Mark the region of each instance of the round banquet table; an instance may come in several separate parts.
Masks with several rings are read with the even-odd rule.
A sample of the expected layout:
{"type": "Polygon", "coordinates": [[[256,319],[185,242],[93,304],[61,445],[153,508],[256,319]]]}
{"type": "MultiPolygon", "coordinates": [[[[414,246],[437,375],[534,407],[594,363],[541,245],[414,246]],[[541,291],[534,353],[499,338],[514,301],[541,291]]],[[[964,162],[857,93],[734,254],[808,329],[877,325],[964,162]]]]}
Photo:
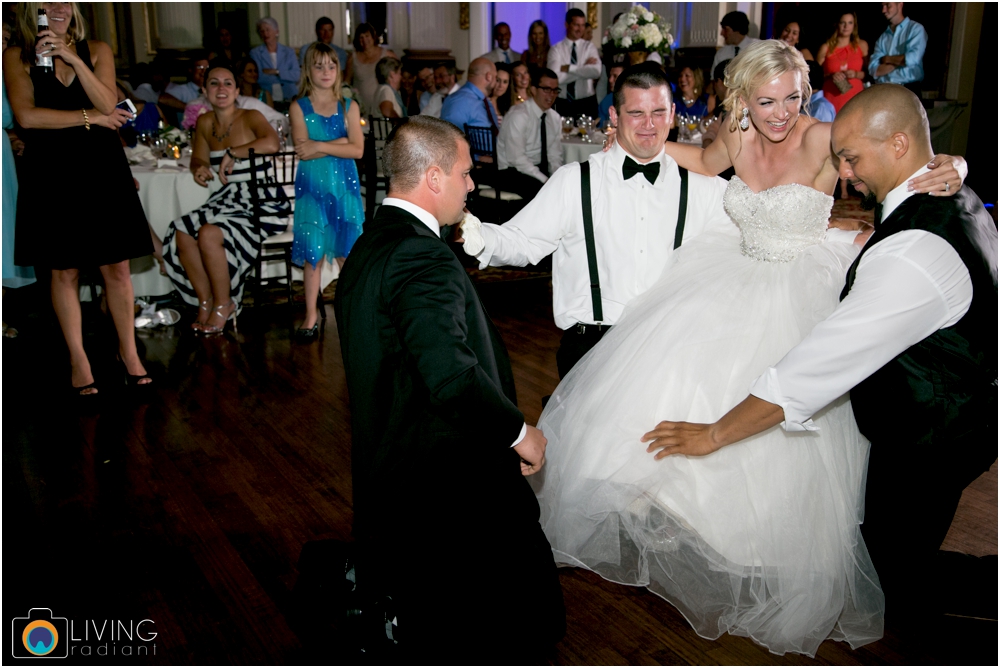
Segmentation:
{"type": "Polygon", "coordinates": [[[572,162],[584,162],[590,155],[601,151],[603,147],[603,135],[598,133],[594,135],[599,138],[592,142],[584,142],[576,136],[561,139],[561,143],[563,155],[563,164],[568,164],[572,162]]]}

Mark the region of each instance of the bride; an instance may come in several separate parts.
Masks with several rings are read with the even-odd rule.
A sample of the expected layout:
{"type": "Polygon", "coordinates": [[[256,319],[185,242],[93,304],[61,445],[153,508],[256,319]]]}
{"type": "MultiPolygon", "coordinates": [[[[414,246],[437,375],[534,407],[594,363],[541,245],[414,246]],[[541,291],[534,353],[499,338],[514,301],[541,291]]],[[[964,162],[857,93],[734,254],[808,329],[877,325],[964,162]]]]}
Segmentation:
{"type": "Polygon", "coordinates": [[[800,53],[773,39],[742,50],[726,71],[732,124],[707,151],[668,143],[667,150],[683,167],[711,175],[734,165],[736,173],[724,195],[725,209],[740,229],[704,233],[682,245],[657,285],[628,304],[622,319],[558,386],[538,424],[548,439],[546,468],[532,479],[541,508],[540,520],[558,563],[589,568],[611,581],[645,587],[674,604],[702,637],[713,639],[726,632],[751,638],[779,655],[789,651],[813,655],[824,638],[847,640],[854,648],[882,637],[884,599],[860,532],[868,443],[858,432],[847,396],[813,419],[819,431],[787,433],[777,427],[706,457],[654,459],[640,440],[645,428],[662,420],[713,422],[745,396],[750,383],[834,309],[847,269],[860,248],[852,233],[827,229],[838,174],[830,154],[830,125],[799,115],[802,100],[809,100],[808,69],[800,53]]]}

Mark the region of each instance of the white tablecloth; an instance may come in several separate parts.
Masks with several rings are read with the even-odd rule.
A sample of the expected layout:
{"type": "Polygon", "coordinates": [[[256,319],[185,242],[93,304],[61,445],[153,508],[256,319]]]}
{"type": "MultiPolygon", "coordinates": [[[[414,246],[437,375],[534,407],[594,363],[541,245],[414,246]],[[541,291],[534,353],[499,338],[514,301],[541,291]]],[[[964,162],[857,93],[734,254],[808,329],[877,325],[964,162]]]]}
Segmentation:
{"type": "MultiPolygon", "coordinates": [[[[222,187],[218,179],[211,180],[205,189],[195,182],[189,169],[178,167],[155,168],[150,165],[137,165],[132,167],[132,175],[139,183],[139,197],[146,216],[153,230],[162,241],[172,221],[204,204],[211,195],[222,187]]],[[[155,296],[169,294],[174,288],[172,281],[159,273],[159,266],[153,255],[131,260],[131,268],[134,291],[137,296],[155,296]]],[[[322,289],[339,276],[339,270],[336,263],[325,262],[322,268],[322,289]]],[[[263,265],[265,277],[283,276],[285,272],[283,262],[268,262],[263,265]]],[[[303,280],[302,269],[293,268],[293,280],[303,280]]]]}
{"type": "Polygon", "coordinates": [[[598,139],[590,143],[584,142],[580,139],[575,137],[561,140],[561,144],[563,153],[564,164],[568,164],[571,162],[581,162],[587,159],[590,155],[601,151],[603,147],[603,135],[597,134],[598,139]]]}

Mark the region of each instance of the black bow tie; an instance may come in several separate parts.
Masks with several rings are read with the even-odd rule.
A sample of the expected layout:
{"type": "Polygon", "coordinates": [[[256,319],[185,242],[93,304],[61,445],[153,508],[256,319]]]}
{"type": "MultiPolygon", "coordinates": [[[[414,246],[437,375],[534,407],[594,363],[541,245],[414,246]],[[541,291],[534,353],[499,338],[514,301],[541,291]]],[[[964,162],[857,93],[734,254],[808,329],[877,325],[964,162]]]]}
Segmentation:
{"type": "Polygon", "coordinates": [[[630,157],[626,156],[625,160],[622,167],[623,179],[628,180],[637,174],[642,173],[650,184],[654,183],[660,171],[660,161],[651,162],[644,165],[639,164],[630,157]]]}

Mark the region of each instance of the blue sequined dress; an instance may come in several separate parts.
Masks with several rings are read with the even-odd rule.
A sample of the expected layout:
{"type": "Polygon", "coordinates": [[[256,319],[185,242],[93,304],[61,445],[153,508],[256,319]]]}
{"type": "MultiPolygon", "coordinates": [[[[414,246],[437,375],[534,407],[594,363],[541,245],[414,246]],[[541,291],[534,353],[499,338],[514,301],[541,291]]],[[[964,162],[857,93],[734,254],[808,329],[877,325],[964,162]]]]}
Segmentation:
{"type": "MultiPolygon", "coordinates": [[[[323,261],[347,256],[362,231],[364,214],[356,165],[353,159],[330,156],[300,162],[295,185],[296,203],[294,217],[294,234],[292,261],[296,266],[303,266],[306,262],[315,267],[323,261]]],[[[338,114],[326,117],[315,112],[309,98],[305,97],[297,100],[304,114],[309,140],[328,141],[347,136],[346,117],[351,100],[347,100],[346,105],[338,102],[338,114]]]]}
{"type": "MultiPolygon", "coordinates": [[[[10,141],[5,132],[0,132],[2,136],[3,168],[2,185],[3,189],[2,204],[2,282],[4,288],[16,288],[36,282],[33,267],[19,267],[14,264],[14,247],[16,208],[18,186],[16,170],[10,141]]],[[[4,84],[2,104],[2,121],[4,129],[13,129],[13,116],[7,97],[6,88],[4,84]]]]}

